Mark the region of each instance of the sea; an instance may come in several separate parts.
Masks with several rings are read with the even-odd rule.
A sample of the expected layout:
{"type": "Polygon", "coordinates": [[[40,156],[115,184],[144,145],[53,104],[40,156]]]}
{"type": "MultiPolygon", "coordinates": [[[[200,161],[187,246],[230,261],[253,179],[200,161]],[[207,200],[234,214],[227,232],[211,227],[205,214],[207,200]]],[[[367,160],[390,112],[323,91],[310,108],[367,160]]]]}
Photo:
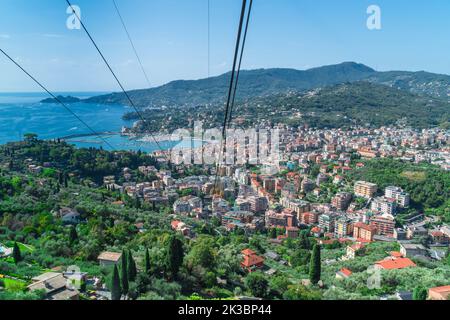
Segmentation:
{"type": "MultiPolygon", "coordinates": [[[[24,134],[31,133],[37,134],[40,139],[53,139],[67,137],[74,137],[65,141],[79,147],[92,147],[112,150],[103,140],[96,136],[82,136],[91,133],[87,128],[60,104],[46,104],[39,102],[49,97],[46,93],[0,93],[0,144],[4,144],[23,140],[24,134]]],[[[117,150],[127,150],[135,151],[139,150],[150,153],[160,149],[155,142],[142,142],[119,134],[123,126],[131,127],[134,122],[122,120],[122,115],[133,110],[129,107],[118,105],[107,105],[84,103],[72,103],[68,105],[72,111],[97,132],[109,132],[102,137],[117,150]]],[[[162,149],[167,150],[174,148],[183,148],[191,146],[189,141],[160,141],[159,144],[162,149]]],[[[72,96],[83,99],[102,94],[101,92],[59,92],[55,95],[72,96]]]]}

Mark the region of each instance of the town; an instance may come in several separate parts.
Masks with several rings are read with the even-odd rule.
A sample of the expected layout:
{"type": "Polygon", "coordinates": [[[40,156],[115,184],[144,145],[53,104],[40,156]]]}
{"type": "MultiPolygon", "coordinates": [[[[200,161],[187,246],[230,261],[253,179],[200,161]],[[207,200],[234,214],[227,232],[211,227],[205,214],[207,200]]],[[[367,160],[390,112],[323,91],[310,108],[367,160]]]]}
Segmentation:
{"type": "Polygon", "coordinates": [[[77,150],[61,141],[42,142],[33,135],[26,136],[24,142],[3,146],[0,209],[2,213],[0,240],[0,295],[55,300],[80,299],[205,299],[212,298],[235,299],[347,299],[446,300],[450,295],[450,202],[450,133],[442,129],[417,130],[396,127],[337,129],[292,128],[279,124],[281,157],[275,172],[268,172],[263,165],[175,165],[167,161],[166,154],[158,152],[152,155],[122,152],[111,153],[96,149],[77,150]],[[25,194],[31,195],[34,208],[16,208],[25,194]],[[37,208],[36,195],[45,193],[50,207],[37,208]],[[47,252],[45,257],[36,257],[39,247],[47,252]],[[70,161],[73,170],[66,172],[67,165],[59,161],[70,161]],[[105,161],[99,170],[99,156],[105,161]]]}

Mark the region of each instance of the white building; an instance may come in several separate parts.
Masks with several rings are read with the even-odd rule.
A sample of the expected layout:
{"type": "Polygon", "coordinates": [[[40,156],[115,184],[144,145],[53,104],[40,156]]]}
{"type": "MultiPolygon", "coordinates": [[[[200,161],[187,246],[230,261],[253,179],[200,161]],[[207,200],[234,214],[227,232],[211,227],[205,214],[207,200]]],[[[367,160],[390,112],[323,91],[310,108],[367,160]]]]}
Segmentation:
{"type": "Polygon", "coordinates": [[[400,187],[390,186],[385,189],[385,197],[395,199],[396,203],[401,207],[405,208],[409,206],[410,202],[410,197],[409,193],[403,191],[400,187]]]}

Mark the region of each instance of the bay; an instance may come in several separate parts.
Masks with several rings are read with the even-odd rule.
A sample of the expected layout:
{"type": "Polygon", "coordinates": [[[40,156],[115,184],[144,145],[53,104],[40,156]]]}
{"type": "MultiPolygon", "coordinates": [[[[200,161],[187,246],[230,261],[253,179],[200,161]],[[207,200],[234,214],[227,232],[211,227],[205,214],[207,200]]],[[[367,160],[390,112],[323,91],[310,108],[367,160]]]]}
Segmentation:
{"type": "MultiPolygon", "coordinates": [[[[38,93],[0,93],[0,144],[11,142],[22,141],[25,133],[36,133],[40,139],[52,139],[73,136],[77,137],[66,141],[80,147],[90,147],[110,149],[101,139],[95,136],[79,136],[92,133],[87,128],[62,106],[58,104],[46,104],[38,102],[48,97],[47,95],[38,93]]],[[[102,136],[117,150],[129,150],[151,152],[158,150],[158,146],[153,142],[143,142],[133,140],[119,134],[123,126],[131,127],[133,123],[122,119],[122,115],[132,110],[128,107],[117,105],[105,105],[85,103],[74,103],[67,106],[97,132],[112,132],[116,133],[102,136]]],[[[185,142],[161,141],[160,146],[166,150],[176,147],[186,147],[185,142]]],[[[97,93],[57,93],[63,95],[69,95],[84,99],[97,93]]]]}

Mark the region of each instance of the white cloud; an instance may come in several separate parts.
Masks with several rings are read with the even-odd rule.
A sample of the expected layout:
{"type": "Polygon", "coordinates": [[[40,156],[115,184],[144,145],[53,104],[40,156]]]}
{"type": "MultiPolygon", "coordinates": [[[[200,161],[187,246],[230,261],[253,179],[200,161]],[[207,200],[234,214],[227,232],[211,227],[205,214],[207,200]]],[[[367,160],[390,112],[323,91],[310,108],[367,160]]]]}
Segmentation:
{"type": "Polygon", "coordinates": [[[0,38],[3,39],[9,39],[12,37],[8,34],[0,34],[0,38]]]}

